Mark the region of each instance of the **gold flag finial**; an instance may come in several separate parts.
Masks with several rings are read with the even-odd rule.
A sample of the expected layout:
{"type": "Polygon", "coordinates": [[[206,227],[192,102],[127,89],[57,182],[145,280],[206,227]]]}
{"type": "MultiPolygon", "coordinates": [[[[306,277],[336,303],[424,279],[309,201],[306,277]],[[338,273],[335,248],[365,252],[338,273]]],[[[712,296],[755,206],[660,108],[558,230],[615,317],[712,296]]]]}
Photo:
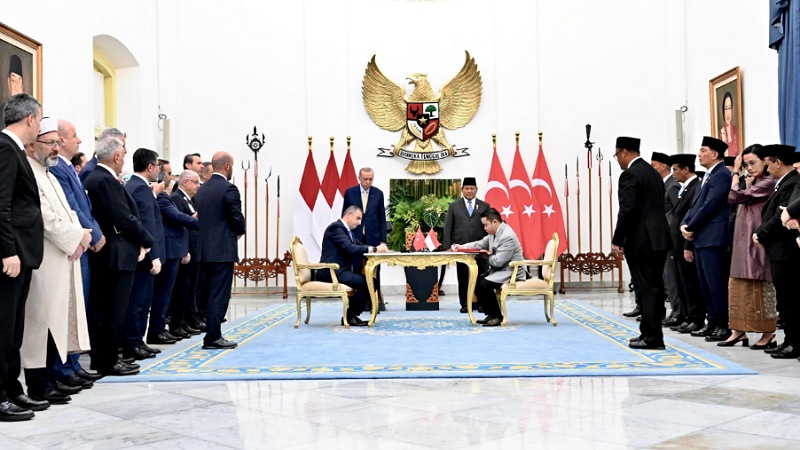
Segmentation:
{"type": "Polygon", "coordinates": [[[544,132],[540,131],[538,132],[539,144],[540,148],[542,145],[543,137],[543,133],[544,132]]]}
{"type": "Polygon", "coordinates": [[[310,153],[312,150],[312,136],[308,136],[308,149],[310,153]]]}
{"type": "Polygon", "coordinates": [[[347,151],[350,151],[351,143],[351,136],[347,136],[346,139],[347,151]]]}
{"type": "Polygon", "coordinates": [[[520,133],[521,132],[517,132],[519,131],[515,132],[516,145],[517,149],[519,147],[520,133]]]}
{"type": "Polygon", "coordinates": [[[497,137],[496,133],[492,133],[492,137],[493,147],[496,148],[496,135],[497,137]]]}
{"type": "Polygon", "coordinates": [[[330,149],[332,153],[334,150],[334,136],[332,136],[328,139],[330,139],[330,149]]]}

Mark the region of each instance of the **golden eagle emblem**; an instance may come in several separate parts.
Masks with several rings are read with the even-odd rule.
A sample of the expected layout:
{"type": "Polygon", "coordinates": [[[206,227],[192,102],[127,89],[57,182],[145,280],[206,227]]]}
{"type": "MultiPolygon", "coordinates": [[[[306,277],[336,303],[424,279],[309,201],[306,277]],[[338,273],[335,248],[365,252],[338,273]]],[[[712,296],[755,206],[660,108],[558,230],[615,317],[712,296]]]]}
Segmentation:
{"type": "Polygon", "coordinates": [[[374,54],[367,66],[363,82],[362,94],[365,107],[370,117],[380,128],[390,131],[403,131],[399,142],[393,146],[393,153],[412,160],[406,169],[414,174],[425,173],[431,174],[439,172],[441,168],[436,160],[442,157],[455,156],[455,148],[447,140],[443,128],[453,130],[464,127],[475,116],[480,104],[482,89],[482,81],[477,65],[468,52],[466,52],[466,60],[460,72],[440,89],[437,96],[434,92],[425,73],[414,73],[407,77],[408,83],[414,87],[410,95],[407,95],[404,87],[388,79],[377,66],[374,54]],[[430,140],[445,149],[439,156],[435,155],[430,140]],[[405,146],[415,140],[414,152],[405,151],[405,146]]]}

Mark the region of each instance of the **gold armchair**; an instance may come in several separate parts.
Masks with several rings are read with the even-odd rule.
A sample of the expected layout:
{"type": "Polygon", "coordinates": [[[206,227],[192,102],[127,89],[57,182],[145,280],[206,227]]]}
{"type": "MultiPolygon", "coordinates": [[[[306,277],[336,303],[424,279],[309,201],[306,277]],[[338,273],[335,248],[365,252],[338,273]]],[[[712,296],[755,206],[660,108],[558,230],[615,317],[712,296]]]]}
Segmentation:
{"type": "MultiPolygon", "coordinates": [[[[340,267],[336,263],[309,263],[307,251],[298,236],[294,236],[290,245],[291,256],[296,285],[297,320],[294,327],[298,329],[301,319],[301,299],[306,298],[307,315],[304,323],[309,324],[311,304],[311,298],[326,298],[337,297],[343,300],[343,312],[342,317],[347,317],[347,311],[349,303],[349,296],[353,294],[353,289],[339,282],[335,272],[340,267]],[[311,269],[325,269],[330,269],[332,282],[311,281],[311,269]]],[[[350,328],[346,320],[344,324],[345,328],[350,328]]]]}
{"type": "Polygon", "coordinates": [[[513,269],[510,282],[503,285],[501,291],[499,301],[503,316],[502,326],[505,326],[507,318],[506,309],[506,297],[511,296],[525,296],[544,295],[544,313],[548,322],[552,321],[553,326],[558,326],[554,316],[554,293],[553,288],[559,241],[557,233],[553,233],[551,240],[547,244],[543,260],[530,260],[514,261],[509,264],[513,269]],[[534,278],[524,281],[516,281],[517,273],[520,267],[526,266],[542,267],[542,279],[534,278]],[[549,315],[548,312],[548,300],[549,302],[549,315]]]}

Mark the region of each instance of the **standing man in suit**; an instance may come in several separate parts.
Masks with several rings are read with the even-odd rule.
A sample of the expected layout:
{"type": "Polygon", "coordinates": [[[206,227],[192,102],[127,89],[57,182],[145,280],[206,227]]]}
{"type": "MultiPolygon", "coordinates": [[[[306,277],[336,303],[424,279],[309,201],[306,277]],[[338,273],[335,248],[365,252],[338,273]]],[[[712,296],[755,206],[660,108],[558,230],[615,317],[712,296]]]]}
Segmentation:
{"type": "Polygon", "coordinates": [[[212,161],[213,173],[199,189],[195,198],[201,233],[201,265],[205,287],[203,291],[207,297],[207,311],[206,334],[204,338],[203,349],[231,349],[236,347],[237,343],[223,339],[221,331],[221,324],[227,310],[230,299],[234,264],[239,261],[238,254],[238,240],[246,231],[245,219],[242,213],[239,189],[230,182],[235,161],[229,153],[221,151],[214,154],[212,161]]]}
{"type": "Polygon", "coordinates": [[[619,205],[617,223],[612,239],[612,253],[625,256],[632,279],[636,296],[641,299],[642,319],[640,325],[640,336],[630,340],[629,347],[636,349],[664,349],[662,325],[661,321],[665,314],[663,294],[664,290],[663,272],[667,253],[671,246],[668,227],[663,204],[652,199],[663,199],[665,194],[664,184],[660,175],[640,157],[640,139],[631,137],[617,137],[614,156],[622,170],[618,183],[618,193],[619,205]]]}
{"type": "MultiPolygon", "coordinates": [[[[342,318],[341,324],[345,326],[345,319],[350,326],[365,326],[369,323],[361,320],[358,315],[365,310],[365,306],[369,294],[365,277],[360,271],[354,271],[353,261],[360,260],[365,253],[384,252],[388,251],[388,247],[382,243],[377,246],[362,244],[356,237],[355,231],[361,226],[362,214],[360,207],[351,204],[344,212],[341,219],[331,223],[324,232],[321,252],[320,263],[335,263],[340,266],[336,271],[336,275],[340,283],[344,284],[351,288],[355,289],[355,295],[350,299],[346,318],[342,318]]],[[[329,271],[317,271],[317,281],[329,282],[333,281],[329,271]]]]}
{"type": "MultiPolygon", "coordinates": [[[[49,169],[51,174],[56,178],[61,186],[70,207],[77,215],[80,223],[83,228],[91,230],[90,251],[99,251],[105,244],[105,238],[97,222],[92,215],[91,204],[85,190],[71,161],[79,153],[79,147],[82,142],[78,136],[74,124],[61,118],[58,122],[58,135],[62,143],[58,148],[58,156],[57,165],[49,169]]],[[[55,377],[63,383],[73,387],[77,385],[83,386],[92,381],[98,379],[100,375],[89,373],[81,367],[78,354],[67,355],[67,361],[63,362],[57,359],[54,365],[55,377]]],[[[89,264],[89,252],[84,252],[80,259],[84,306],[87,311],[91,276],[89,264]]]]}
{"type": "MultiPolygon", "coordinates": [[[[664,209],[668,223],[670,222],[673,208],[678,201],[678,192],[681,187],[672,174],[672,162],[670,156],[659,152],[653,152],[651,160],[651,165],[659,174],[664,182],[665,192],[665,207],[664,209]]],[[[680,310],[679,291],[675,264],[669,253],[666,259],[663,277],[671,308],[671,314],[663,322],[663,326],[675,326],[683,323],[684,312],[680,310]]]]}
{"type": "Polygon", "coordinates": [[[791,204],[790,212],[796,208],[795,202],[800,196],[800,176],[791,166],[800,156],[792,146],[780,145],[768,145],[763,147],[768,173],[776,180],[775,191],[770,197],[762,210],[762,223],[754,232],[753,241],[757,244],[763,246],[769,260],[776,297],[777,308],[784,321],[784,341],[778,348],[765,350],[775,359],[800,358],[800,309],[797,304],[800,299],[800,284],[797,279],[800,274],[800,249],[795,241],[798,231],[788,229],[782,225],[783,208],[791,204]]]}
{"type": "MultiPolygon", "coordinates": [[[[200,237],[199,220],[195,226],[187,225],[178,229],[168,225],[165,219],[165,232],[168,246],[177,246],[181,251],[186,250],[186,255],[181,258],[169,308],[170,322],[170,330],[180,327],[192,334],[202,331],[199,325],[199,319],[196,300],[197,276],[199,268],[200,246],[200,237]]],[[[197,220],[197,211],[192,199],[195,195],[200,185],[198,173],[192,170],[185,170],[179,175],[178,185],[173,191],[170,198],[176,209],[181,213],[197,220]]]]}
{"type": "Polygon", "coordinates": [[[724,154],[728,144],[716,138],[704,137],[698,155],[699,163],[708,170],[694,199],[693,203],[682,222],[681,229],[684,238],[693,241],[694,251],[701,296],[705,301],[708,322],[705,327],[691,333],[692,336],[705,337],[707,341],[725,341],[732,334],[728,328],[728,286],[729,264],[728,249],[731,243],[729,226],[730,208],[727,199],[731,184],[732,174],[723,163],[724,154]]]}
{"type": "Polygon", "coordinates": [[[118,357],[118,349],[122,346],[123,328],[137,265],[155,243],[154,238],[143,226],[136,203],[120,183],[119,176],[123,168],[126,151],[123,141],[115,137],[107,137],[98,141],[96,149],[97,167],[85,181],[94,216],[108,242],[99,251],[90,253],[90,266],[92,274],[89,301],[89,327],[92,351],[92,368],[104,375],[132,375],[138,373],[139,365],[122,363],[118,357]]]}
{"type": "Polygon", "coordinates": [[[15,421],[28,420],[34,417],[33,410],[41,410],[48,406],[24,396],[22,386],[18,380],[21,366],[19,351],[22,343],[25,314],[25,306],[30,286],[32,271],[40,266],[43,256],[43,225],[38,188],[30,165],[24,153],[24,147],[36,141],[42,117],[40,104],[31,96],[23,93],[12,96],[3,107],[4,129],[0,135],[0,256],[2,260],[2,272],[0,276],[0,421],[15,421]]]}
{"type": "Polygon", "coordinates": [[[693,242],[685,239],[681,233],[680,226],[691,205],[695,193],[701,181],[695,173],[695,164],[696,154],[677,154],[671,156],[673,175],[680,184],[677,201],[668,217],[673,246],[671,254],[671,261],[675,266],[679,289],[678,299],[683,320],[681,324],[669,327],[674,331],[685,333],[699,330],[705,325],[705,314],[702,300],[699,291],[699,283],[694,258],[694,251],[693,242]]]}
{"type": "MultiPolygon", "coordinates": [[[[154,277],[160,273],[164,256],[164,230],[160,211],[155,197],[164,189],[163,183],[150,184],[156,182],[159,172],[158,155],[155,151],[140,147],[133,153],[133,165],[134,173],[124,188],[136,204],[144,229],[154,238],[154,243],[143,259],[136,266],[133,283],[136,288],[132,290],[128,305],[125,321],[123,349],[123,356],[139,360],[155,357],[156,351],[145,344],[144,338],[154,293],[154,277]]],[[[157,344],[174,343],[176,339],[168,338],[160,339],[164,331],[163,325],[160,330],[149,329],[147,344],[157,344]]]]}
{"type": "MultiPolygon", "coordinates": [[[[111,127],[103,129],[97,139],[98,142],[107,137],[115,137],[121,140],[124,148],[126,141],[126,135],[127,134],[116,128],[111,127]]],[[[88,177],[94,170],[96,167],[98,160],[96,153],[89,161],[84,164],[79,173],[80,181],[85,184],[88,177]]]]}
{"type": "MultiPolygon", "coordinates": [[[[478,188],[474,177],[464,177],[461,188],[462,198],[450,203],[446,216],[444,232],[443,248],[448,249],[455,244],[465,244],[469,242],[478,241],[484,238],[487,234],[481,221],[482,214],[490,208],[489,204],[477,197],[478,188]]],[[[459,299],[461,307],[460,313],[467,313],[467,295],[469,275],[468,267],[464,264],[457,263],[456,267],[457,273],[459,299]]],[[[484,273],[487,269],[485,260],[480,258],[476,260],[479,265],[479,273],[484,273]]]]}
{"type": "MultiPolygon", "coordinates": [[[[502,217],[496,209],[490,208],[481,213],[481,221],[487,234],[482,239],[464,244],[452,244],[451,250],[468,249],[475,249],[486,250],[487,264],[489,268],[488,272],[479,274],[475,290],[479,304],[487,316],[478,322],[488,327],[500,326],[503,320],[503,316],[497,299],[496,290],[501,288],[503,284],[509,282],[514,270],[509,266],[510,262],[524,259],[520,242],[512,228],[502,221],[502,217]]],[[[519,270],[517,274],[517,281],[525,281],[527,273],[525,270],[519,270]]]]}
{"type": "MultiPolygon", "coordinates": [[[[358,206],[363,212],[361,225],[352,231],[357,242],[371,246],[376,246],[386,243],[387,235],[387,229],[384,196],[381,190],[372,186],[374,179],[374,171],[368,167],[359,169],[359,185],[348,188],[344,194],[342,214],[351,206],[358,206]]],[[[375,288],[379,295],[379,311],[385,311],[385,305],[380,289],[380,267],[376,267],[375,288]]],[[[359,273],[362,271],[363,262],[360,256],[354,262],[354,270],[359,273]]],[[[368,304],[364,306],[369,308],[368,304]]]]}

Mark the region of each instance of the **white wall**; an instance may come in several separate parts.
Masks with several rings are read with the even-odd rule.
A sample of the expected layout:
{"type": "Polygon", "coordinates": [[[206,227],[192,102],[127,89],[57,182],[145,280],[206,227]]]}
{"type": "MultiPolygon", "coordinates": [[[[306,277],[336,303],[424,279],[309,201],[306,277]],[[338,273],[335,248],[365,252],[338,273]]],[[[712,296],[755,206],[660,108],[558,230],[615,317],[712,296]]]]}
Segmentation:
{"type": "MultiPolygon", "coordinates": [[[[91,45],[94,34],[110,34],[127,46],[140,65],[120,71],[118,125],[129,132],[129,147],[162,148],[157,114],[166,113],[172,122],[171,159],[179,162],[184,153],[201,152],[207,160],[215,150],[230,150],[239,161],[253,158],[243,142],[254,125],[267,134],[267,146],[260,154],[260,256],[264,246],[263,179],[270,167],[282,178],[281,254],[288,246],[292,228],[290,208],[294,204],[306,151],[306,135],[314,136],[314,153],[320,173],[328,160],[328,136],[336,136],[336,162],[343,164],[345,136],[352,135],[354,165],[376,168],[376,186],[388,192],[389,178],[407,178],[406,160],[375,158],[376,148],[394,144],[399,136],[376,127],[362,108],[361,83],[366,64],[374,53],[383,72],[398,83],[415,71],[427,72],[435,91],[461,69],[466,49],[476,58],[485,85],[479,113],[466,128],[446,132],[451,143],[472,148],[471,157],[443,161],[439,177],[477,176],[481,188],[488,174],[492,133],[497,132],[501,160],[510,171],[515,131],[522,131],[522,148],[528,170],[533,171],[538,131],[544,131],[544,146],[557,190],[562,193],[564,163],[568,165],[573,190],[576,155],[585,166],[584,125],[593,124],[592,139],[605,155],[603,197],[604,252],[609,250],[607,171],[616,135],[642,137],[644,158],[654,151],[675,152],[674,110],[686,104],[686,151],[694,153],[702,136],[710,131],[708,80],[739,64],[744,84],[745,144],[778,142],[776,56],[767,46],[767,5],[746,0],[682,1],[589,1],[443,0],[437,1],[369,0],[242,1],[232,2],[164,0],[120,1],[77,0],[68,4],[49,0],[37,3],[35,9],[50,8],[47,17],[34,13],[32,5],[4,11],[3,22],[44,43],[44,96],[46,112],[72,117],[84,139],[91,137],[92,109],[91,45]]],[[[583,226],[587,227],[588,183],[585,167],[581,172],[583,226]]],[[[384,271],[384,284],[403,284],[399,268],[384,271]]],[[[577,252],[575,202],[572,196],[571,252],[577,252]]],[[[272,198],[270,256],[275,254],[275,202],[272,198]]],[[[593,250],[600,250],[596,216],[593,250]]],[[[588,234],[584,227],[582,248],[588,251],[588,234]]],[[[249,230],[255,230],[253,213],[249,214],[249,230]]],[[[240,187],[243,174],[240,169],[234,174],[240,187]]],[[[594,177],[595,212],[599,195],[594,177]]]]}

